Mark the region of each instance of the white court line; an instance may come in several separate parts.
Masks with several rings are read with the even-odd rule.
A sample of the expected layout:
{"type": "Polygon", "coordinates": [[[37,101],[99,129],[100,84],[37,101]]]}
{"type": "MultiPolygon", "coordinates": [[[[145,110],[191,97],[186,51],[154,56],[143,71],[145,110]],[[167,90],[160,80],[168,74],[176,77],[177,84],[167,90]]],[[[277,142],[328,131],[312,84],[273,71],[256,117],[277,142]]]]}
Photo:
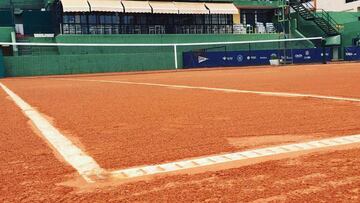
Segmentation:
{"type": "Polygon", "coordinates": [[[257,91],[247,90],[233,89],[223,88],[203,87],[199,86],[177,85],[165,84],[153,83],[133,82],[125,81],[103,80],[81,79],[71,79],[64,78],[60,79],[53,79],[56,80],[62,80],[77,81],[90,82],[113,83],[125,84],[136,85],[156,86],[161,87],[168,87],[182,89],[195,89],[211,91],[217,91],[231,93],[238,93],[253,94],[270,96],[285,97],[303,97],[319,99],[334,100],[341,101],[360,102],[360,98],[353,98],[333,96],[328,96],[312,94],[289,93],[285,92],[279,92],[257,91]]]}
{"type": "MultiPolygon", "coordinates": [[[[116,178],[133,178],[188,169],[218,164],[227,163],[235,161],[252,159],[256,158],[303,151],[312,150],[356,143],[360,143],[360,134],[354,135],[301,143],[265,148],[233,153],[212,156],[162,164],[139,167],[112,171],[111,175],[116,178]]],[[[44,137],[51,143],[64,158],[71,165],[89,182],[95,182],[89,177],[96,176],[100,176],[105,171],[91,158],[74,145],[34,109],[0,82],[0,85],[4,90],[16,103],[42,133],[44,137]]],[[[94,82],[115,83],[141,85],[182,88],[187,89],[200,89],[214,91],[257,94],[274,96],[311,97],[321,99],[327,99],[358,102],[360,99],[354,98],[332,97],[317,95],[298,94],[290,93],[268,92],[252,91],[232,89],[215,88],[177,85],[172,85],[149,83],[142,83],[118,81],[98,80],[74,79],[56,79],[60,80],[87,81],[94,82]]]]}
{"type": "Polygon", "coordinates": [[[15,103],[23,112],[33,123],[41,133],[42,135],[57,151],[71,166],[75,168],[82,177],[88,182],[94,182],[91,177],[101,177],[101,175],[104,171],[93,158],[89,156],[79,148],[76,146],[52,125],[38,112],[32,107],[17,95],[0,82],[0,85],[4,91],[8,94],[15,103]]]}
{"type": "Polygon", "coordinates": [[[295,152],[301,152],[311,150],[318,150],[324,148],[328,148],[338,146],[351,144],[360,143],[360,134],[356,135],[346,136],[301,143],[291,144],[273,147],[263,148],[252,150],[240,152],[217,155],[199,158],[156,165],[150,165],[146,166],[127,169],[112,171],[111,173],[114,178],[124,179],[135,178],[146,176],[172,172],[197,168],[207,166],[235,162],[233,161],[248,160],[263,157],[268,157],[277,155],[282,154],[287,154],[295,152]]]}

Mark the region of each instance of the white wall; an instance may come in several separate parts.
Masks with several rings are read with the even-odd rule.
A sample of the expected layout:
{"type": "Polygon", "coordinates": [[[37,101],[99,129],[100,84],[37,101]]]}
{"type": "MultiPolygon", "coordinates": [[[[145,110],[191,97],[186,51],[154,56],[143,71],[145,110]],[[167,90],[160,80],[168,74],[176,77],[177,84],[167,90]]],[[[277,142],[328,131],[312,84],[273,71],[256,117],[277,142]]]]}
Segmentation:
{"type": "Polygon", "coordinates": [[[349,3],[345,3],[345,0],[317,0],[317,9],[323,9],[327,11],[360,11],[360,0],[353,2],[349,3]]]}

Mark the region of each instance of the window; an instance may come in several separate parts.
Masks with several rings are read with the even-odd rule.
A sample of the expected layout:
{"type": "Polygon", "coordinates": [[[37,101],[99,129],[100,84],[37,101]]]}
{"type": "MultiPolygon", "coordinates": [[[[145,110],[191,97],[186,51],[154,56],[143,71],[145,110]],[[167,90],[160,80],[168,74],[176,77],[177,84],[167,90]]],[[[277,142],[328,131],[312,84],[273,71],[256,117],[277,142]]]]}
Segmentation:
{"type": "Polygon", "coordinates": [[[69,23],[75,23],[75,16],[73,15],[69,15],[68,18],[69,23]]]}
{"type": "Polygon", "coordinates": [[[87,16],[85,15],[81,15],[81,24],[87,24],[87,16]]]}
{"type": "Polygon", "coordinates": [[[120,18],[118,14],[116,14],[112,16],[112,22],[115,24],[119,24],[120,22],[120,18]]]}
{"type": "Polygon", "coordinates": [[[199,25],[203,25],[204,23],[204,15],[196,15],[195,18],[196,16],[195,24],[199,25]]]}
{"type": "Polygon", "coordinates": [[[62,20],[62,30],[64,34],[166,34],[164,33],[173,34],[189,34],[218,33],[232,33],[232,25],[233,27],[232,15],[218,14],[196,15],[198,14],[171,15],[173,14],[143,14],[137,13],[133,14],[115,13],[110,13],[95,12],[91,13],[64,13],[62,20]]]}
{"type": "Polygon", "coordinates": [[[124,16],[123,19],[123,24],[127,25],[134,24],[134,16],[124,16]]]}
{"type": "Polygon", "coordinates": [[[220,16],[216,15],[211,15],[212,19],[211,17],[211,21],[212,23],[210,24],[218,24],[219,22],[219,18],[218,17],[220,16]]]}
{"type": "Polygon", "coordinates": [[[210,17],[212,16],[208,15],[205,15],[204,19],[205,17],[205,23],[203,23],[207,25],[211,24],[211,18],[210,17]]]}
{"type": "Polygon", "coordinates": [[[68,15],[64,15],[63,18],[63,23],[69,23],[69,16],[68,15]]]}
{"type": "Polygon", "coordinates": [[[97,20],[96,15],[89,15],[89,19],[88,17],[89,21],[89,24],[97,24],[97,20]]]}
{"type": "Polygon", "coordinates": [[[76,15],[74,16],[75,22],[76,24],[80,24],[81,22],[80,18],[81,20],[81,16],[80,15],[76,15]]]}
{"type": "Polygon", "coordinates": [[[225,25],[226,23],[227,25],[227,15],[219,15],[219,24],[225,25]]]}
{"type": "MultiPolygon", "coordinates": [[[[87,33],[87,32],[84,28],[83,30],[82,24],[87,21],[87,19],[85,15],[73,14],[68,14],[63,16],[63,23],[64,21],[63,28],[63,33],[66,34],[78,34],[87,33]]],[[[86,26],[85,27],[86,29],[86,26]]]]}

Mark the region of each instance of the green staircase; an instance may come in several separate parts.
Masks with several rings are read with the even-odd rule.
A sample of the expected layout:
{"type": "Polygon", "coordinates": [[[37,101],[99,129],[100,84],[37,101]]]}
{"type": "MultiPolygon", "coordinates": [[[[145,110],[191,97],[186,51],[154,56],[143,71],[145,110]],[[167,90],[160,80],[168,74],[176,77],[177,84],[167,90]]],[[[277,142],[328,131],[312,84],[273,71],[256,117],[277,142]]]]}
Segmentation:
{"type": "Polygon", "coordinates": [[[292,0],[290,1],[290,5],[304,20],[313,22],[328,36],[335,36],[340,34],[339,30],[337,29],[338,25],[334,19],[329,15],[329,13],[323,10],[317,10],[309,4],[305,5],[300,1],[302,0],[292,0]]]}

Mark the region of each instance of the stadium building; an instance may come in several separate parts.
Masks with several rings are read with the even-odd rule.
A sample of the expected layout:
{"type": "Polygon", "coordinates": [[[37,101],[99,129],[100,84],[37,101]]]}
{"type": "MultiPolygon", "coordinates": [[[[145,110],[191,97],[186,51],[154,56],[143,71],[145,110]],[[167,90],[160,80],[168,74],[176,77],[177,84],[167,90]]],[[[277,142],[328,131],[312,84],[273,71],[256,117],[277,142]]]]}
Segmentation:
{"type": "MultiPolygon", "coordinates": [[[[173,58],[174,52],[173,47],[132,46],[113,49],[100,46],[88,48],[75,45],[84,43],[111,44],[170,44],[249,41],[288,39],[297,38],[322,37],[326,38],[326,45],[330,51],[332,60],[343,60],[346,56],[346,48],[358,45],[360,33],[360,13],[357,9],[360,1],[352,0],[347,0],[342,9],[334,4],[324,4],[325,0],[310,1],[292,0],[188,0],[173,1],[99,0],[4,0],[0,2],[0,43],[54,43],[54,46],[39,47],[35,46],[18,46],[14,44],[1,44],[0,66],[3,70],[2,76],[18,76],[123,71],[151,70],[181,68],[185,67],[183,53],[196,50],[224,50],[228,51],[247,50],[262,50],[273,49],[277,44],[259,44],[244,46],[239,45],[178,47],[175,63],[173,58]],[[73,47],[55,46],[63,43],[72,43],[73,47]],[[351,9],[346,8],[351,4],[351,9]]],[[[281,47],[287,47],[282,43],[281,47]]]]}
{"type": "Polygon", "coordinates": [[[360,12],[360,1],[358,0],[334,0],[330,1],[324,0],[317,0],[315,3],[317,8],[320,9],[322,9],[328,11],[345,11],[360,12]]]}

